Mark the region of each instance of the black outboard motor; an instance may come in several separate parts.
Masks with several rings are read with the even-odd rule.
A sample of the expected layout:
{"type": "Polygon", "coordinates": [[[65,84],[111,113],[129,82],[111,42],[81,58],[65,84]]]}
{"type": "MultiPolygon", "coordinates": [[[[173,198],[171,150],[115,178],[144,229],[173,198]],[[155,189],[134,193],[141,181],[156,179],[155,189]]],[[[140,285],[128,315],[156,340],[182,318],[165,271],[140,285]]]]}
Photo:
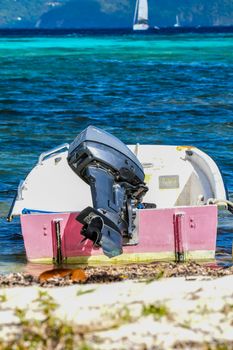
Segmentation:
{"type": "Polygon", "coordinates": [[[136,156],[131,152],[127,146],[118,139],[110,134],[96,127],[90,126],[81,132],[71,144],[69,148],[68,157],[68,163],[75,173],[81,177],[84,181],[90,185],[91,189],[93,204],[94,208],[88,207],[81,212],[76,219],[84,225],[81,232],[84,237],[91,240],[97,245],[102,247],[104,253],[109,257],[113,257],[122,254],[123,237],[132,237],[134,226],[135,211],[147,189],[144,182],[144,172],[142,166],[136,156]]]}

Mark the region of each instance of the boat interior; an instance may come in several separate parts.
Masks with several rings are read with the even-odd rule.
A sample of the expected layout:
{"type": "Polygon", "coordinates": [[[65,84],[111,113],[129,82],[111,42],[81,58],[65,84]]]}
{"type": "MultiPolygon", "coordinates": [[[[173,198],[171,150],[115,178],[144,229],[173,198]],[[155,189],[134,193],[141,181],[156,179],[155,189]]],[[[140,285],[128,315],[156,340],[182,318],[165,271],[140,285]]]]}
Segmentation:
{"type": "MultiPolygon", "coordinates": [[[[170,146],[148,145],[137,144],[128,146],[135,155],[137,156],[143,167],[145,175],[145,182],[149,189],[143,199],[144,202],[155,204],[157,208],[171,208],[175,206],[188,206],[203,205],[207,203],[210,198],[227,199],[227,195],[221,174],[215,162],[205,153],[195,147],[185,146],[170,146]]],[[[58,212],[82,211],[85,207],[92,205],[92,199],[89,185],[87,184],[71,170],[67,162],[69,144],[64,144],[50,151],[44,153],[40,155],[38,162],[28,175],[25,180],[20,183],[16,200],[13,207],[12,215],[20,215],[25,208],[39,211],[58,212]]]]}

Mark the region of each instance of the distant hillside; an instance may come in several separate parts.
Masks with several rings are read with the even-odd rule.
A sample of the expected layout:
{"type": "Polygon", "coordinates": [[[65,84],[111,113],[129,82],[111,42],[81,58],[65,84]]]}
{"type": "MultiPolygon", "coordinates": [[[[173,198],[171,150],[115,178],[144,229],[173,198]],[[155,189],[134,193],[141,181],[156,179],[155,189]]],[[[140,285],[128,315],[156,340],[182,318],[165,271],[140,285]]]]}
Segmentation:
{"type": "MultiPolygon", "coordinates": [[[[3,28],[67,28],[103,28],[126,27],[131,27],[133,19],[134,9],[136,0],[0,0],[0,27],[3,28]]],[[[198,26],[233,25],[233,0],[149,0],[150,25],[167,26],[173,26],[177,14],[183,26],[198,26]]]]}

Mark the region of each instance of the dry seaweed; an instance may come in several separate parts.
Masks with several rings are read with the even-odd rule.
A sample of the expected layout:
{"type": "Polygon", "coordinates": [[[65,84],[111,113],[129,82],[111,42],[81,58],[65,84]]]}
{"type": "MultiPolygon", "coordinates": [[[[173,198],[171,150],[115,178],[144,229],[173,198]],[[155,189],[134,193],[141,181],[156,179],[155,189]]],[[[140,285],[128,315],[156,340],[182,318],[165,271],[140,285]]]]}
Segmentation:
{"type": "MultiPolygon", "coordinates": [[[[153,262],[155,263],[119,265],[97,266],[87,266],[83,268],[87,277],[86,283],[110,283],[125,280],[141,280],[149,283],[150,282],[161,278],[176,277],[184,276],[188,279],[196,279],[197,277],[208,278],[216,278],[227,275],[233,274],[233,267],[222,267],[212,264],[199,264],[195,262],[181,263],[163,263],[153,262]]],[[[65,286],[81,282],[79,281],[73,281],[70,277],[70,275],[61,277],[54,276],[54,277],[45,281],[40,281],[39,277],[26,273],[11,273],[7,275],[0,275],[0,287],[28,286],[35,285],[40,285],[46,287],[61,286],[65,286]]]]}

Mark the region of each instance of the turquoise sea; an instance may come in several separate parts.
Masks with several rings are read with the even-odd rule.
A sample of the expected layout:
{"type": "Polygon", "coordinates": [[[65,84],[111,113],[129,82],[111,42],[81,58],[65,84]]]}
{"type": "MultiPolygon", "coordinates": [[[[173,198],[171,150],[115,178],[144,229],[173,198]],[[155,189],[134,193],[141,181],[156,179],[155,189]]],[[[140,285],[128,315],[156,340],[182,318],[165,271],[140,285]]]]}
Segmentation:
{"type": "MultiPolygon", "coordinates": [[[[144,143],[182,145],[194,145],[206,152],[217,162],[224,176],[229,192],[230,198],[233,199],[233,33],[206,33],[160,34],[154,33],[138,35],[129,32],[93,32],[73,33],[34,33],[27,32],[10,34],[0,33],[0,167],[0,272],[24,269],[26,265],[26,258],[18,218],[11,223],[7,223],[5,218],[19,181],[24,178],[36,162],[40,153],[62,143],[71,141],[82,129],[91,124],[101,127],[117,136],[126,143],[144,143]]],[[[232,264],[231,255],[233,235],[233,216],[223,211],[219,217],[219,223],[216,258],[220,264],[232,264]]]]}

